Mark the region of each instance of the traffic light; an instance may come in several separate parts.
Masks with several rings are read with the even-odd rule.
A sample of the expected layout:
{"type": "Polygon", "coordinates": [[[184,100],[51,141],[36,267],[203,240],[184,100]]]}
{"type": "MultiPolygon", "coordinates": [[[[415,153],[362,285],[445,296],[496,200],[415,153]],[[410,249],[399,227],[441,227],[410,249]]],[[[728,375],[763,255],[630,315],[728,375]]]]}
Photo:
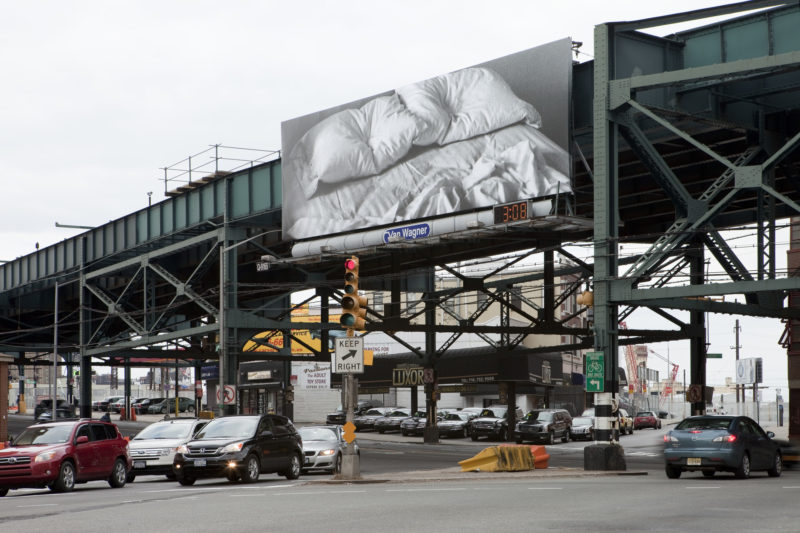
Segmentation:
{"type": "Polygon", "coordinates": [[[358,294],[359,266],[358,257],[352,256],[345,260],[345,284],[344,289],[345,295],[342,299],[342,305],[343,311],[340,320],[341,325],[350,331],[357,329],[364,330],[365,322],[367,298],[358,294]]]}

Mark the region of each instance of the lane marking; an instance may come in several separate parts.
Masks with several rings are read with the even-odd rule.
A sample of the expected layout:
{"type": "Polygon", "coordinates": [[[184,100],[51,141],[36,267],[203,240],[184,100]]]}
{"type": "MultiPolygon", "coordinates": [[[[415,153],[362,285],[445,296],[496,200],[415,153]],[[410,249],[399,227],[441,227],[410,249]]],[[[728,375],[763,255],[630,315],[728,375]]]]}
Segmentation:
{"type": "Polygon", "coordinates": [[[684,489],[691,490],[701,490],[714,489],[718,489],[722,487],[718,486],[688,486],[684,489]]]}
{"type": "Polygon", "coordinates": [[[54,504],[42,504],[26,505],[22,505],[16,506],[19,508],[30,508],[43,507],[54,506],[58,506],[61,504],[57,504],[53,503],[54,504]]]}
{"type": "Polygon", "coordinates": [[[468,490],[465,488],[432,488],[428,489],[387,489],[386,492],[432,492],[437,491],[435,492],[442,491],[463,491],[468,490]]]}
{"type": "Polygon", "coordinates": [[[564,488],[562,487],[528,487],[528,490],[561,490],[564,488]]]}
{"type": "MultiPolygon", "coordinates": [[[[340,490],[338,491],[330,491],[332,492],[324,491],[295,492],[279,493],[274,496],[299,495],[317,495],[340,494],[367,493],[365,490],[340,490]]],[[[235,497],[235,495],[231,495],[231,497],[235,497]]],[[[240,495],[243,496],[250,496],[248,495],[240,495]]]]}

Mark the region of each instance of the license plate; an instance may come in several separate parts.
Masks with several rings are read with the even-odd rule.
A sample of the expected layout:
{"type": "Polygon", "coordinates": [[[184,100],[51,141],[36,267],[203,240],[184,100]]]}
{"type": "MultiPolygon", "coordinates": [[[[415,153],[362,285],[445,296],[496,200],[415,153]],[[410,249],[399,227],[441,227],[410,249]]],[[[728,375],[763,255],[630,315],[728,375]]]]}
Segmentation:
{"type": "Polygon", "coordinates": [[[194,466],[197,467],[205,467],[206,465],[206,459],[195,459],[194,462],[194,466]]]}
{"type": "Polygon", "coordinates": [[[134,461],[133,463],[133,467],[136,469],[141,469],[146,468],[146,462],[144,461],[134,461]]]}
{"type": "Polygon", "coordinates": [[[702,461],[701,458],[687,458],[687,465],[692,466],[700,466],[702,461]]]}

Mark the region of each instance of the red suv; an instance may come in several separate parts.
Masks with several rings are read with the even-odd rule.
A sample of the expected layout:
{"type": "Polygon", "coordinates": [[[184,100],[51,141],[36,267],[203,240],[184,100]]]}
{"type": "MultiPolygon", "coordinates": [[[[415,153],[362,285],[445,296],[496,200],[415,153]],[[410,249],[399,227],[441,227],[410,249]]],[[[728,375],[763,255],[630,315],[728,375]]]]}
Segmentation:
{"type": "Polygon", "coordinates": [[[76,484],[93,480],[107,480],[110,486],[115,488],[124,486],[127,473],[132,467],[127,444],[114,424],[87,419],[35,424],[25,429],[12,443],[10,447],[0,450],[0,497],[5,496],[9,490],[26,487],[41,488],[47,487],[56,492],[70,492],[76,484]]]}

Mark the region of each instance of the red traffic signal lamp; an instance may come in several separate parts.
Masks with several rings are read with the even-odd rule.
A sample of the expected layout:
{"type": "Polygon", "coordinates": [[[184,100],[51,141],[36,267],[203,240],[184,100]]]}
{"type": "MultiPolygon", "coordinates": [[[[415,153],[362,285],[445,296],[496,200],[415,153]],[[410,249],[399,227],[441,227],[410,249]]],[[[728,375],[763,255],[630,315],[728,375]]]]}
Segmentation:
{"type": "Polygon", "coordinates": [[[342,299],[342,305],[343,311],[340,320],[341,325],[350,330],[356,329],[363,330],[365,325],[367,298],[358,294],[359,266],[358,257],[352,256],[345,260],[345,284],[344,289],[345,295],[342,299]]]}

